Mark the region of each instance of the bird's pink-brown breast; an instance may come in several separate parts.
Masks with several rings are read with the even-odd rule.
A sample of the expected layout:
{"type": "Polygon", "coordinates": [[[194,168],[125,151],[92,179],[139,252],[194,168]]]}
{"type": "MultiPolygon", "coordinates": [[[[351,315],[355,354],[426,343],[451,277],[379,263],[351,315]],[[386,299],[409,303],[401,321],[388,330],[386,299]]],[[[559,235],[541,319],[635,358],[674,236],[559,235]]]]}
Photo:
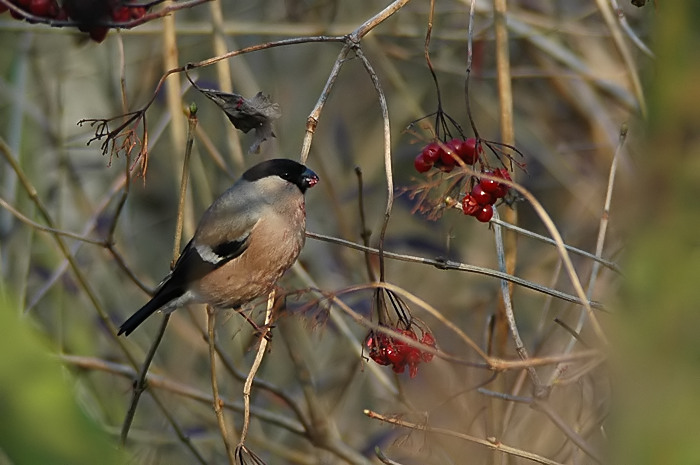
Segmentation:
{"type": "Polygon", "coordinates": [[[251,232],[249,245],[243,254],[202,278],[193,290],[199,299],[219,307],[238,307],[268,293],[283,274],[296,260],[304,244],[305,238],[305,208],[303,196],[297,201],[286,205],[284,209],[272,215],[263,215],[251,232]]]}

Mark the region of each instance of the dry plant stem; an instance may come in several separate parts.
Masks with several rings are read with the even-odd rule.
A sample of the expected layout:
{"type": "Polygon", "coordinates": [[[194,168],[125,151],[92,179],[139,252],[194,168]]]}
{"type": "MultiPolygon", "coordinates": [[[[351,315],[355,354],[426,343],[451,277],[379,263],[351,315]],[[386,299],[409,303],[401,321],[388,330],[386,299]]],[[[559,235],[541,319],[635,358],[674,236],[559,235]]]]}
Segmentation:
{"type": "Polygon", "coordinates": [[[346,462],[353,465],[368,465],[372,463],[354,449],[349,446],[341,439],[333,422],[333,418],[328,414],[323,404],[317,396],[305,354],[300,353],[301,348],[294,344],[294,340],[299,337],[301,329],[298,320],[286,319],[279,327],[285,343],[307,405],[310,420],[308,434],[309,440],[316,446],[329,451],[346,462]]]}
{"type": "Polygon", "coordinates": [[[122,445],[126,444],[127,438],[137,410],[138,403],[142,394],[148,387],[146,379],[150,365],[164,334],[170,315],[166,314],[163,319],[159,330],[153,343],[148,352],[136,379],[134,380],[133,385],[132,398],[121,428],[120,439],[122,445]]]}
{"type": "MultiPolygon", "coordinates": [[[[556,245],[556,241],[548,237],[543,236],[523,228],[514,225],[502,220],[499,218],[495,218],[490,221],[494,224],[497,224],[505,228],[516,232],[521,235],[535,239],[552,245],[556,245]]],[[[589,252],[564,243],[565,250],[588,258],[617,273],[621,273],[620,267],[616,263],[589,252]]]]}
{"type": "Polygon", "coordinates": [[[0,198],[0,206],[4,208],[21,222],[37,230],[47,232],[94,245],[105,246],[105,240],[92,239],[79,234],[48,227],[47,227],[35,222],[17,210],[4,199],[0,198]]]}
{"type": "Polygon", "coordinates": [[[348,288],[338,291],[327,297],[359,324],[367,328],[384,333],[424,352],[430,353],[445,360],[479,368],[486,368],[498,371],[513,369],[522,369],[531,366],[549,365],[565,361],[582,360],[593,358],[599,358],[603,356],[600,351],[596,350],[581,351],[573,354],[531,358],[525,361],[521,360],[511,361],[489,356],[458,327],[445,317],[436,309],[421,299],[402,288],[386,282],[373,282],[348,288]],[[391,291],[413,304],[420,307],[437,319],[457,335],[466,344],[473,348],[485,362],[481,363],[470,362],[422,344],[402,334],[366,319],[337,297],[344,294],[375,288],[381,288],[391,291]]]}
{"type": "MultiPolygon", "coordinates": [[[[105,246],[112,254],[119,264],[122,269],[128,270],[127,275],[135,277],[113,247],[116,227],[122,211],[128,197],[130,191],[131,173],[130,167],[131,163],[131,147],[125,151],[124,181],[124,188],[120,197],[108,231],[107,239],[105,241],[105,246]]],[[[126,69],[123,42],[120,34],[117,41],[119,53],[120,69],[120,89],[122,101],[122,110],[125,114],[128,110],[128,104],[126,90],[126,69]]]]}
{"type": "Polygon", "coordinates": [[[593,449],[580,434],[576,433],[546,401],[540,400],[535,398],[518,396],[488,390],[480,387],[478,391],[482,394],[509,402],[525,403],[531,405],[533,409],[543,412],[565,435],[585,453],[591,457],[596,462],[601,463],[601,460],[593,449]]]}
{"type": "MultiPolygon", "coordinates": [[[[110,187],[108,192],[103,197],[94,209],[92,216],[88,219],[82,232],[83,237],[95,229],[98,221],[102,216],[114,197],[122,190],[126,178],[122,176],[117,178],[110,187]]],[[[40,288],[35,293],[25,308],[25,313],[31,311],[43,298],[64,273],[69,265],[68,261],[65,258],[40,288]]],[[[70,249],[70,253],[73,257],[82,245],[79,241],[70,249]]]]}
{"type": "Polygon", "coordinates": [[[637,47],[650,58],[655,58],[654,54],[639,37],[634,31],[629,24],[624,13],[617,3],[617,0],[610,0],[610,3],[614,12],[616,13],[619,23],[623,30],[637,47]]]}
{"type": "MultiPolygon", "coordinates": [[[[371,234],[371,230],[367,229],[364,205],[363,178],[362,170],[358,167],[354,167],[358,182],[358,207],[360,219],[360,234],[364,247],[369,247],[371,234]]],[[[368,279],[375,282],[376,278],[371,262],[370,253],[366,253],[364,254],[366,269],[367,267],[368,279]]],[[[379,316],[383,318],[383,312],[379,312],[379,316]]]]}
{"type": "MultiPolygon", "coordinates": [[[[263,379],[253,379],[252,386],[260,390],[266,391],[283,401],[293,412],[297,418],[302,430],[300,434],[305,434],[308,429],[308,421],[300,406],[288,393],[279,387],[263,379]]],[[[236,369],[226,353],[215,340],[215,346],[217,354],[225,369],[236,379],[241,382],[245,383],[247,379],[248,375],[236,369]]],[[[203,332],[206,340],[209,341],[206,332],[203,332]]],[[[243,411],[243,407],[239,410],[243,411]]],[[[250,411],[253,412],[253,407],[250,411]]]]}
{"type": "MultiPolygon", "coordinates": [[[[513,310],[511,297],[512,291],[509,287],[508,282],[504,280],[500,280],[501,286],[501,297],[508,328],[509,328],[519,357],[525,362],[529,359],[528,353],[520,336],[513,310]]],[[[494,234],[496,245],[497,257],[499,268],[503,271],[506,266],[506,260],[501,227],[494,224],[494,234]]],[[[542,383],[534,367],[528,366],[527,371],[534,386],[536,395],[540,393],[542,383]]],[[[494,216],[498,219],[498,212],[494,209],[494,216]]]]}
{"type": "Polygon", "coordinates": [[[260,335],[260,343],[254,360],[248,375],[245,381],[243,392],[244,402],[244,419],[238,447],[244,446],[248,431],[250,419],[250,399],[253,382],[261,364],[268,345],[268,335],[272,321],[272,317],[275,300],[275,290],[273,289],[268,296],[266,314],[263,329],[260,335]]]}
{"type": "MultiPolygon", "coordinates": [[[[152,362],[153,358],[165,332],[168,323],[170,318],[170,313],[166,313],[163,318],[156,338],[153,342],[143,363],[138,378],[135,383],[131,403],[122,426],[121,435],[122,444],[126,443],[129,431],[135,415],[140,396],[147,387],[146,382],[146,375],[152,362]]],[[[197,123],[197,119],[194,112],[189,115],[187,141],[183,165],[179,195],[179,200],[174,243],[173,248],[173,259],[172,263],[174,264],[179,254],[182,232],[184,221],[184,200],[186,196],[187,188],[187,181],[189,177],[189,162],[193,145],[194,134],[197,123]]],[[[130,170],[127,162],[127,172],[130,170]]]]}
{"type": "Polygon", "coordinates": [[[467,59],[464,86],[465,105],[470,125],[476,138],[479,138],[479,134],[471,111],[471,107],[469,95],[469,83],[473,59],[473,34],[474,16],[476,0],[471,0],[467,33],[467,59]]]}
{"type": "Polygon", "coordinates": [[[609,345],[607,339],[593,311],[593,306],[587,298],[579,278],[574,268],[570,257],[564,245],[562,237],[551,218],[539,201],[526,189],[521,185],[508,180],[499,178],[483,173],[477,173],[470,168],[466,167],[460,167],[468,174],[475,175],[486,179],[490,179],[498,182],[516,190],[530,203],[541,220],[556,243],[556,247],[563,262],[564,267],[571,282],[581,303],[586,309],[594,331],[600,342],[605,345],[609,345]]]}
{"type": "Polygon", "coordinates": [[[435,0],[430,0],[430,7],[427,28],[424,45],[424,57],[434,83],[436,94],[438,109],[439,112],[442,107],[442,102],[439,84],[430,56],[429,48],[430,44],[433,25],[435,4],[435,0]]]}
{"type": "Polygon", "coordinates": [[[488,362],[490,358],[479,346],[456,325],[434,308],[419,298],[399,287],[383,281],[355,286],[348,288],[341,292],[336,292],[332,298],[337,305],[357,322],[369,328],[386,334],[411,346],[445,359],[462,362],[474,366],[485,368],[489,367],[488,362]],[[487,364],[476,364],[468,362],[449,356],[445,353],[428,346],[422,344],[412,339],[385,326],[369,322],[362,316],[336,297],[343,294],[371,288],[382,288],[393,292],[410,301],[410,302],[423,308],[429,313],[435,317],[462,339],[462,341],[474,350],[487,364]]]}
{"type": "MultiPolygon", "coordinates": [[[[331,320],[337,329],[350,344],[350,349],[360,358],[364,357],[363,341],[358,340],[346,321],[338,311],[334,311],[332,304],[337,304],[338,300],[334,298],[329,302],[323,300],[318,303],[329,311],[331,320]]],[[[368,364],[366,367],[385,389],[390,395],[398,395],[398,390],[395,384],[381,367],[376,364],[368,364]]],[[[310,289],[320,289],[318,285],[305,269],[298,262],[291,268],[297,275],[310,289]]],[[[320,291],[314,290],[314,294],[325,299],[325,296],[320,291]]]]}
{"type": "Polygon", "coordinates": [[[509,15],[507,20],[509,29],[516,35],[524,38],[548,56],[564,65],[582,78],[593,83],[599,88],[610,95],[622,105],[628,109],[634,109],[638,107],[635,96],[630,94],[626,88],[610,80],[603,79],[576,55],[557,41],[550,40],[547,33],[540,28],[533,27],[520,20],[515,15],[509,15]]]}
{"type": "MultiPolygon", "coordinates": [[[[617,168],[626,139],[627,133],[627,126],[621,128],[618,144],[614,154],[608,178],[608,182],[603,210],[600,221],[595,253],[598,257],[602,256],[609,219],[610,209],[617,168]]],[[[586,294],[588,298],[592,297],[594,291],[597,278],[600,271],[600,266],[599,262],[594,262],[592,267],[591,274],[586,294]]],[[[558,367],[551,375],[548,385],[552,386],[562,374],[565,369],[564,365],[558,367]]],[[[581,332],[586,318],[586,313],[582,311],[575,327],[573,330],[577,334],[581,332]]],[[[563,352],[568,353],[572,351],[577,341],[572,336],[563,352]]]]}
{"type": "MultiPolygon", "coordinates": [[[[513,123],[513,99],[511,78],[508,29],[506,22],[507,7],[506,0],[494,0],[493,6],[494,12],[495,46],[499,113],[500,117],[499,123],[502,143],[513,146],[515,142],[513,123]]],[[[508,308],[503,294],[498,307],[498,316],[496,320],[497,350],[504,352],[508,328],[513,329],[511,317],[507,315],[508,308]]],[[[500,270],[510,274],[514,274],[517,255],[517,238],[514,232],[508,230],[504,236],[505,260],[505,267],[500,270]]],[[[504,220],[511,224],[518,224],[516,205],[504,210],[504,220]]],[[[501,281],[502,286],[506,287],[507,293],[512,297],[513,285],[501,281]]],[[[506,162],[513,173],[514,179],[517,171],[513,169],[513,164],[510,160],[506,162]]]]}
{"type": "Polygon", "coordinates": [[[564,465],[560,463],[542,456],[509,446],[498,441],[494,438],[483,439],[444,428],[431,427],[424,424],[413,423],[397,418],[386,416],[370,410],[364,410],[364,414],[371,418],[401,427],[438,434],[461,439],[487,447],[493,450],[498,451],[517,457],[525,458],[534,462],[549,465],[564,465]]]}
{"type": "Polygon", "coordinates": [[[394,197],[393,172],[392,167],[391,144],[391,134],[388,109],[385,96],[378,78],[371,64],[367,59],[359,46],[355,50],[357,55],[361,60],[372,81],[378,96],[382,114],[384,134],[384,160],[387,191],[387,198],[385,210],[384,219],[379,237],[379,250],[380,280],[385,281],[385,266],[383,254],[384,246],[384,240],[393,207],[394,197]]]}
{"type": "MultiPolygon", "coordinates": [[[[281,388],[261,379],[253,379],[252,384],[253,387],[266,391],[277,397],[287,404],[294,413],[303,427],[304,431],[308,431],[308,421],[302,410],[295,400],[286,392],[281,388]]],[[[228,355],[216,341],[214,341],[216,352],[221,362],[228,373],[235,379],[241,382],[245,383],[248,377],[248,375],[238,370],[230,359],[228,355]]],[[[209,338],[206,329],[201,329],[203,338],[208,344],[209,338]]]]}
{"type": "Polygon", "coordinates": [[[234,454],[234,450],[231,445],[225,419],[223,412],[223,403],[219,395],[216,366],[215,333],[215,323],[216,309],[210,305],[206,305],[208,342],[210,362],[210,368],[213,403],[213,407],[217,420],[219,428],[229,461],[230,465],[236,465],[234,454]]]}
{"type": "MultiPolygon", "coordinates": [[[[210,406],[214,405],[212,395],[188,385],[183,384],[166,377],[148,372],[147,377],[148,389],[160,389],[210,406]]],[[[139,374],[130,366],[109,361],[100,358],[69,355],[60,355],[59,358],[64,362],[84,370],[96,370],[118,375],[131,380],[139,374]]],[[[272,412],[258,408],[252,406],[250,414],[260,420],[287,430],[292,433],[306,438],[306,429],[299,422],[272,412]]],[[[242,413],[245,409],[242,404],[221,398],[222,406],[229,410],[242,413]]],[[[260,380],[256,380],[254,385],[258,384],[260,380]]]]}
{"type": "MultiPolygon", "coordinates": [[[[473,35],[474,17],[476,2],[476,0],[471,0],[470,2],[469,17],[467,33],[467,56],[466,71],[468,76],[471,70],[473,59],[473,35]]],[[[465,96],[468,103],[468,96],[465,92],[465,96]]]]}
{"type": "Polygon", "coordinates": [[[188,119],[188,128],[184,158],[183,163],[183,169],[181,177],[177,215],[177,224],[173,246],[173,266],[180,254],[181,243],[185,219],[185,203],[187,195],[187,188],[189,176],[190,161],[196,129],[198,122],[195,111],[190,113],[188,119]]]}
{"type": "Polygon", "coordinates": [[[531,405],[535,409],[542,412],[575,444],[592,459],[597,463],[602,463],[602,461],[595,450],[586,442],[584,438],[574,431],[548,403],[547,401],[541,401],[536,399],[531,405]]]}
{"type": "MultiPolygon", "coordinates": [[[[171,79],[165,89],[167,107],[171,117],[170,124],[170,135],[172,146],[176,148],[185,146],[187,139],[183,131],[185,125],[183,119],[182,106],[182,102],[180,94],[181,82],[179,75],[175,75],[171,79]]],[[[163,20],[163,65],[166,71],[177,66],[178,62],[177,33],[175,25],[175,18],[172,16],[166,16],[163,20]]],[[[194,226],[188,222],[183,224],[183,230],[189,235],[193,232],[194,226]]],[[[172,2],[172,0],[167,0],[163,3],[167,8],[172,2]]],[[[179,240],[176,245],[179,253],[179,240]]],[[[177,164],[172,165],[177,171],[177,164]]]]}
{"type": "MultiPolygon", "coordinates": [[[[385,251],[383,255],[387,258],[403,261],[428,265],[444,270],[451,270],[469,272],[506,280],[513,283],[541,293],[573,303],[583,305],[584,302],[577,297],[509,274],[487,268],[456,262],[451,260],[433,259],[385,251]]],[[[307,231],[306,233],[307,237],[344,246],[367,253],[375,254],[379,255],[379,250],[339,238],[307,231]]],[[[590,301],[588,303],[592,308],[603,309],[603,305],[598,302],[590,301]]]]}
{"type": "Polygon", "coordinates": [[[328,98],[338,76],[341,68],[344,63],[351,48],[349,44],[345,44],[339,53],[338,57],[334,63],[325,85],[314,107],[307,118],[306,129],[302,145],[300,159],[301,163],[306,163],[309,154],[314,133],[318,124],[321,112],[328,98]]]}
{"type": "Polygon", "coordinates": [[[376,446],[375,449],[375,453],[378,459],[383,463],[387,465],[402,465],[401,463],[397,462],[386,457],[379,447],[380,446],[376,446]]]}
{"type": "Polygon", "coordinates": [[[601,14],[612,35],[613,40],[624,61],[630,81],[643,117],[647,112],[644,94],[632,53],[615,18],[615,15],[611,8],[610,0],[595,0],[601,14]]]}
{"type": "MultiPolygon", "coordinates": [[[[88,280],[64,241],[61,235],[52,232],[52,236],[59,249],[66,259],[75,276],[80,286],[84,291],[93,306],[96,310],[105,327],[109,329],[112,336],[115,340],[124,354],[135,367],[137,365],[134,357],[121,339],[116,337],[116,330],[105,310],[97,298],[97,296],[90,286],[88,280]]],[[[13,170],[25,190],[49,228],[56,230],[55,224],[49,212],[39,197],[36,190],[31,182],[17,162],[6,142],[0,136],[0,152],[13,170]]]]}
{"type": "MultiPolygon", "coordinates": [[[[212,24],[212,34],[213,50],[216,55],[222,55],[226,53],[227,48],[223,26],[222,1],[215,1],[210,4],[210,8],[212,24]]],[[[237,131],[227,131],[227,141],[230,153],[234,163],[240,171],[244,166],[244,158],[239,135],[237,131]]],[[[231,71],[228,63],[223,61],[216,64],[216,71],[219,84],[219,88],[222,92],[233,93],[233,87],[231,71]]]]}
{"type": "MultiPolygon", "coordinates": [[[[178,67],[171,67],[160,79],[149,101],[139,110],[129,115],[124,122],[115,129],[108,132],[108,139],[114,137],[131,124],[144,118],[145,111],[152,105],[169,75],[200,67],[208,66],[239,55],[276,47],[306,43],[344,42],[345,44],[335,63],[328,81],[316,106],[307,120],[307,132],[304,139],[300,158],[303,163],[307,159],[310,148],[312,136],[318,121],[319,114],[342,64],[350,49],[356,46],[365,35],[407,4],[411,0],[397,0],[391,4],[361,25],[351,33],[346,36],[319,36],[299,37],[258,44],[197,62],[178,67]]],[[[0,0],[3,4],[8,0],[0,0]]]]}

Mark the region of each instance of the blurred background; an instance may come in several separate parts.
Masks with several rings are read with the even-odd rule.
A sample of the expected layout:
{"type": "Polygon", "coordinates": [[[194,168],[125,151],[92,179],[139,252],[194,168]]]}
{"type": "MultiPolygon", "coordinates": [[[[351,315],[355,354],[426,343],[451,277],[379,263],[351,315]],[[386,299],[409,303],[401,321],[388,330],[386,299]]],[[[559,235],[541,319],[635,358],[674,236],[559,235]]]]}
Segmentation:
{"type": "MultiPolygon", "coordinates": [[[[204,306],[175,311],[151,365],[148,389],[138,402],[124,451],[119,440],[139,369],[159,331],[162,315],[157,314],[125,340],[114,328],[148,300],[148,294],[167,273],[172,259],[190,105],[197,108],[182,238],[188,241],[203,210],[249,166],[269,157],[300,158],[309,118],[337,64],[342,66],[319,114],[306,163],[322,180],[307,196],[308,231],[359,244],[378,245],[388,199],[384,144],[390,142],[394,199],[383,245],[386,251],[427,262],[386,259],[386,281],[397,288],[415,321],[434,335],[440,355],[420,365],[414,378],[374,363],[363,346],[378,312],[368,268],[377,274],[379,261],[342,244],[309,238],[298,263],[279,283],[291,295],[277,317],[252,396],[253,412],[246,444],[265,463],[316,464],[351,463],[450,464],[477,463],[697,463],[700,452],[690,437],[697,422],[696,271],[698,112],[697,2],[530,0],[476,1],[469,96],[473,121],[481,139],[515,145],[513,180],[536,198],[569,247],[575,274],[595,306],[593,322],[582,306],[566,299],[577,293],[546,226],[531,202],[516,194],[498,207],[501,219],[525,231],[505,233],[506,272],[537,286],[512,285],[513,322],[507,322],[500,281],[490,270],[500,270],[496,229],[441,203],[450,184],[460,182],[450,194],[459,200],[466,181],[461,172],[418,174],[413,160],[433,137],[438,94],[425,58],[426,35],[431,17],[430,58],[439,83],[442,109],[471,137],[465,91],[470,1],[396,1],[394,15],[379,13],[391,3],[366,0],[267,0],[159,3],[133,17],[150,19],[135,27],[111,28],[102,42],[73,26],[53,27],[0,14],[0,289],[3,294],[0,376],[0,463],[94,463],[95,457],[117,463],[227,463],[227,453],[214,411],[204,306]],[[255,134],[236,131],[220,110],[177,72],[158,85],[167,70],[254,45],[299,37],[348,35],[376,14],[378,20],[358,44],[378,79],[387,104],[390,133],[387,139],[377,89],[355,50],[340,58],[343,41],[326,39],[262,49],[188,71],[199,86],[253,97],[259,90],[279,104],[282,114],[259,153],[248,153],[255,134]],[[116,137],[117,151],[93,139],[103,118],[114,131],[124,120],[120,115],[146,108],[129,139],[116,137]],[[445,259],[455,268],[482,267],[480,273],[444,268],[445,259]],[[517,351],[513,331],[517,328],[524,350],[517,351]]],[[[228,309],[217,316],[217,378],[231,445],[236,445],[242,427],[243,383],[258,348],[259,338],[237,313],[228,309]]],[[[264,302],[246,311],[258,323],[264,318],[264,302]]],[[[389,325],[396,326],[396,313],[388,304],[389,325]]]]}

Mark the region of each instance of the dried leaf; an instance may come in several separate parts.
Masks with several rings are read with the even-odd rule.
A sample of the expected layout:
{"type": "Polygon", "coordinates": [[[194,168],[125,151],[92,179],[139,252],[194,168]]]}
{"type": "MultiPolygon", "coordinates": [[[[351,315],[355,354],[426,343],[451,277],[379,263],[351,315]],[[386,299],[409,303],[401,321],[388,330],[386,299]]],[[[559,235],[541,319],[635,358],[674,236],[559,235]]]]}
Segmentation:
{"type": "Polygon", "coordinates": [[[280,118],[281,112],[278,104],[271,101],[269,97],[259,92],[251,99],[247,99],[238,94],[221,92],[216,90],[195,87],[221,108],[235,127],[245,133],[255,128],[255,140],[248,151],[257,153],[262,142],[270,137],[275,137],[272,127],[272,120],[280,118]]]}

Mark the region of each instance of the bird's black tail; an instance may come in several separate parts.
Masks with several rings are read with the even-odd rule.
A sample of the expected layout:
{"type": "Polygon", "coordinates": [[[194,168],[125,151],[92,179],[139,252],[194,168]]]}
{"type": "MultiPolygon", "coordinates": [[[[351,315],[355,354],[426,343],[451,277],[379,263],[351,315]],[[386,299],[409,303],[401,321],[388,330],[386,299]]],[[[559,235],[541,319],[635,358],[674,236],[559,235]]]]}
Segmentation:
{"type": "Polygon", "coordinates": [[[124,334],[127,336],[132,332],[151,315],[156,311],[171,301],[181,296],[185,292],[180,288],[168,289],[169,286],[165,286],[158,291],[157,291],[153,298],[124,322],[119,328],[118,335],[124,334]]]}

